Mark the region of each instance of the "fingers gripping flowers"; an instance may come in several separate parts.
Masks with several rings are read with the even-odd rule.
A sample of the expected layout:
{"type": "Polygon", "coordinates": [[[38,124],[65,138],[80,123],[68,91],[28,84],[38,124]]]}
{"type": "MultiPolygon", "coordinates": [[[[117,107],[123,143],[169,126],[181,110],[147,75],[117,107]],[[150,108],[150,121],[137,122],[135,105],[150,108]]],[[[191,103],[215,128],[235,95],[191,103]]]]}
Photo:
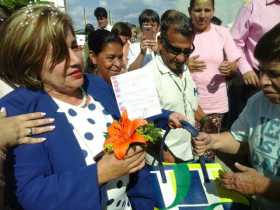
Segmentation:
{"type": "Polygon", "coordinates": [[[128,117],[127,111],[123,111],[120,121],[113,121],[112,125],[108,128],[108,132],[106,134],[106,139],[104,145],[104,152],[114,152],[117,159],[124,159],[125,156],[128,150],[130,145],[135,143],[146,144],[149,142],[155,143],[161,136],[160,129],[155,127],[154,124],[150,123],[143,119],[138,119],[130,120],[128,117]]]}

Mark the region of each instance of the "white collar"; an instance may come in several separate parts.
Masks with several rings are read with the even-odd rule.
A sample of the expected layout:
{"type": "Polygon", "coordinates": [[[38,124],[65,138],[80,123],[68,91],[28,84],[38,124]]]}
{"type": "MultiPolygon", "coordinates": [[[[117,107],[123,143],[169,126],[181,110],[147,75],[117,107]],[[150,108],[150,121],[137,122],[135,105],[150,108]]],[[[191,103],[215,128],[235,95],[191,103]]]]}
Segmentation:
{"type": "MultiPolygon", "coordinates": [[[[161,74],[165,74],[167,73],[177,75],[169,69],[164,63],[161,56],[158,53],[154,58],[154,60],[158,69],[159,70],[161,74]]],[[[184,76],[184,74],[187,69],[186,65],[184,65],[184,69],[183,74],[184,76]]]]}

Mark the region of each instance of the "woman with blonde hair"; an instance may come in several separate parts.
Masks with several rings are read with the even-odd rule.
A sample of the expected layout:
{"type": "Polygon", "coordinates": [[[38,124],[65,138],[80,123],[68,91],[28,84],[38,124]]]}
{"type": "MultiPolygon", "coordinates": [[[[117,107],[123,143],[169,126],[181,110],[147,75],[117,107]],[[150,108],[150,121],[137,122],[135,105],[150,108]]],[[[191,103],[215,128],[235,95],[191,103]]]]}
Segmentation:
{"type": "Polygon", "coordinates": [[[2,78],[11,85],[20,87],[0,100],[0,106],[5,106],[9,116],[32,112],[43,112],[55,119],[56,128],[53,132],[37,135],[48,140],[38,144],[22,145],[14,148],[8,153],[7,182],[8,180],[9,199],[13,201],[14,207],[31,210],[79,210],[120,209],[124,210],[137,209],[153,209],[154,204],[149,195],[149,187],[145,187],[148,180],[145,170],[140,170],[145,166],[144,152],[142,148],[130,149],[123,160],[119,160],[112,154],[105,154],[99,161],[93,159],[103,149],[104,135],[113,119],[120,117],[112,93],[108,89],[108,85],[101,79],[92,75],[84,75],[82,53],[75,40],[73,26],[69,17],[54,7],[38,5],[25,7],[13,14],[7,21],[0,38],[0,69],[2,78]]]}

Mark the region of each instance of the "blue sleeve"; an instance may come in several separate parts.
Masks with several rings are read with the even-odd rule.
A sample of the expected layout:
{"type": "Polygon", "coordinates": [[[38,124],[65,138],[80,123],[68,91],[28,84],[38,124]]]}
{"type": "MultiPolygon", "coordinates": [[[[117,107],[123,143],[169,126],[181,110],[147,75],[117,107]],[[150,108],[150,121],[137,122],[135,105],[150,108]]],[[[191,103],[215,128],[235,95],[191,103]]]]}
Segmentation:
{"type": "Polygon", "coordinates": [[[152,187],[151,188],[152,184],[151,183],[152,181],[149,169],[146,166],[145,168],[138,172],[130,176],[130,182],[128,186],[127,194],[129,198],[131,204],[134,210],[153,210],[156,205],[155,200],[155,193],[152,187]]]}
{"type": "Polygon", "coordinates": [[[174,112],[173,111],[169,111],[169,110],[162,109],[162,113],[158,115],[147,118],[148,121],[150,121],[154,122],[157,127],[161,128],[166,130],[168,126],[168,122],[170,114],[174,112]]]}
{"type": "Polygon", "coordinates": [[[94,209],[101,210],[102,208],[102,193],[97,181],[97,170],[96,165],[85,166],[72,170],[54,173],[52,171],[52,167],[49,162],[47,154],[42,144],[35,144],[33,145],[26,145],[20,146],[10,152],[9,158],[13,157],[14,160],[10,168],[11,170],[8,179],[8,183],[11,190],[15,191],[17,200],[24,209],[33,210],[60,210],[64,209],[71,210],[79,210],[77,209],[90,210],[94,209]]]}
{"type": "MultiPolygon", "coordinates": [[[[54,132],[43,134],[41,135],[48,138],[44,143],[37,144],[21,145],[10,150],[8,156],[5,173],[6,177],[8,194],[10,202],[15,206],[20,205],[23,209],[34,210],[102,210],[103,202],[103,189],[98,185],[97,170],[97,165],[93,165],[87,166],[82,162],[83,158],[77,158],[77,153],[73,152],[73,145],[75,141],[69,137],[69,129],[66,129],[67,125],[66,120],[61,123],[61,119],[56,118],[55,122],[56,128],[54,132]],[[55,134],[57,131],[60,135],[55,134]]],[[[39,108],[30,110],[26,107],[32,107],[33,98],[26,94],[19,97],[15,94],[9,95],[4,99],[0,100],[0,107],[6,107],[9,116],[13,116],[19,114],[41,110],[39,108]]],[[[45,105],[49,108],[49,103],[45,105]]]]}

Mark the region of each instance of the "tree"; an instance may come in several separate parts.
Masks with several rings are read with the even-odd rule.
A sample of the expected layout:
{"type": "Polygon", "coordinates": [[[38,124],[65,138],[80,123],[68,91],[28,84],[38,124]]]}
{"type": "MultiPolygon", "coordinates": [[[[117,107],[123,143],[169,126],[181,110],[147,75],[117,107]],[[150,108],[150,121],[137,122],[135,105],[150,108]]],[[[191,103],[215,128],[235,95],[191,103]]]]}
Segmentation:
{"type": "MultiPolygon", "coordinates": [[[[27,0],[0,0],[0,5],[4,7],[5,7],[11,11],[13,11],[20,8],[25,6],[29,4],[28,3],[31,1],[27,0]]],[[[32,0],[31,2],[33,2],[32,0]]]]}

